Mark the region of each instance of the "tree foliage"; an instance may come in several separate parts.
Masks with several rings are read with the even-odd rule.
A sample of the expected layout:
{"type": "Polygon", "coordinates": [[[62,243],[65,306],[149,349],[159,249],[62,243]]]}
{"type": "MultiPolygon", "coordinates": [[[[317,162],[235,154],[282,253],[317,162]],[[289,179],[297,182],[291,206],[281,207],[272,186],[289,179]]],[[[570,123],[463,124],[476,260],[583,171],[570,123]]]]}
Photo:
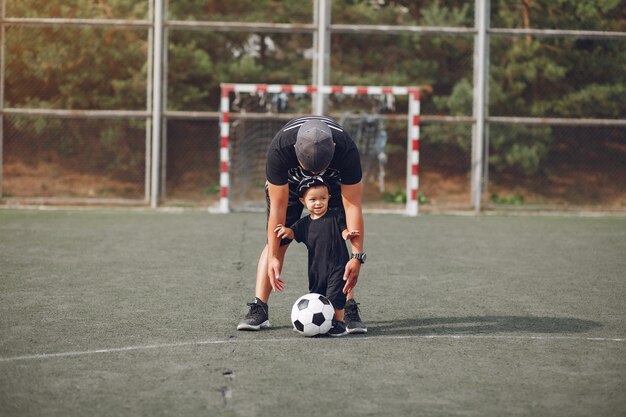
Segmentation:
{"type": "MultiPolygon", "coordinates": [[[[149,47],[148,30],[82,27],[10,27],[6,33],[5,106],[80,109],[145,109],[146,99],[149,47]]],[[[626,42],[618,39],[515,37],[493,35],[490,41],[489,112],[495,116],[623,118],[626,113],[626,42]]],[[[311,83],[312,36],[305,34],[230,32],[170,29],[167,38],[167,105],[170,110],[214,110],[219,107],[219,82],[311,83]]],[[[465,35],[400,35],[334,34],[331,39],[331,84],[351,84],[422,85],[426,94],[422,111],[429,114],[471,115],[473,38],[465,35]]],[[[491,27],[626,31],[626,7],[621,0],[492,0],[491,27]]],[[[462,0],[333,0],[332,23],[473,27],[474,5],[462,0]]],[[[168,19],[292,23],[312,23],[313,2],[298,0],[169,0],[168,19]]],[[[148,19],[150,12],[149,0],[7,0],[6,15],[12,17],[51,17],[148,19]]],[[[491,140],[492,162],[498,168],[514,166],[528,173],[537,172],[551,140],[550,128],[526,129],[521,127],[497,132],[491,140]]],[[[431,140],[463,148],[469,147],[469,132],[465,126],[450,129],[430,129],[431,140]]]]}

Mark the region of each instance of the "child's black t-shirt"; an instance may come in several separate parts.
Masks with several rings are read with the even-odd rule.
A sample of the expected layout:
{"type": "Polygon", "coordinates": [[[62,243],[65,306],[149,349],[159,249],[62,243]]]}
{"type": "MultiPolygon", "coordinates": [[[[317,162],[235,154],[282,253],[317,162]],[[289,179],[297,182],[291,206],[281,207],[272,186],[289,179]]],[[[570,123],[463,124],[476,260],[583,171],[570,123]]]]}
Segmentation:
{"type": "Polygon", "coordinates": [[[319,293],[327,296],[335,308],[342,309],[345,305],[345,296],[342,291],[344,285],[343,276],[349,257],[347,246],[341,234],[346,228],[345,220],[339,209],[329,209],[325,215],[317,219],[312,219],[309,215],[302,218],[292,225],[295,241],[304,243],[308,250],[309,291],[319,293]]]}

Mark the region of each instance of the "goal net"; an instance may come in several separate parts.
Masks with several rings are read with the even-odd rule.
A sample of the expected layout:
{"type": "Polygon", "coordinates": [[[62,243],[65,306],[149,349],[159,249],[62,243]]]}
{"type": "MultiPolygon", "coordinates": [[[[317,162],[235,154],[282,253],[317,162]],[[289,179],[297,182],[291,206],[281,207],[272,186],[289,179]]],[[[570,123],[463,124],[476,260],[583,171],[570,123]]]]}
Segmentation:
{"type": "MultiPolygon", "coordinates": [[[[364,186],[363,202],[364,208],[372,210],[377,209],[404,212],[408,215],[418,215],[419,119],[419,89],[415,87],[392,87],[323,86],[320,93],[325,95],[327,111],[326,115],[336,120],[350,133],[360,151],[364,186]]],[[[312,114],[313,95],[318,93],[316,86],[296,85],[247,84],[222,84],[220,128],[220,212],[261,209],[265,207],[265,171],[266,153],[272,139],[285,123],[296,117],[312,114]]]]}

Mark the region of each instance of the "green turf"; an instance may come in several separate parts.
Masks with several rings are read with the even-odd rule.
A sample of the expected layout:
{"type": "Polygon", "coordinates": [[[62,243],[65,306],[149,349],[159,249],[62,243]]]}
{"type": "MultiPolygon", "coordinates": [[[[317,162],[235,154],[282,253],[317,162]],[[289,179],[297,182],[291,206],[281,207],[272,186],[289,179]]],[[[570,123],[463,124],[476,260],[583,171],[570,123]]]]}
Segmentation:
{"type": "Polygon", "coordinates": [[[357,416],[626,416],[626,219],[617,217],[463,216],[425,215],[415,218],[393,215],[365,215],[367,260],[357,292],[369,335],[307,340],[290,330],[289,315],[292,302],[306,291],[306,252],[300,244],[291,245],[284,270],[285,293],[272,295],[269,308],[273,328],[259,333],[234,330],[252,297],[256,264],[264,239],[264,213],[209,214],[202,212],[163,212],[117,209],[65,210],[0,210],[0,416],[357,416]]]}

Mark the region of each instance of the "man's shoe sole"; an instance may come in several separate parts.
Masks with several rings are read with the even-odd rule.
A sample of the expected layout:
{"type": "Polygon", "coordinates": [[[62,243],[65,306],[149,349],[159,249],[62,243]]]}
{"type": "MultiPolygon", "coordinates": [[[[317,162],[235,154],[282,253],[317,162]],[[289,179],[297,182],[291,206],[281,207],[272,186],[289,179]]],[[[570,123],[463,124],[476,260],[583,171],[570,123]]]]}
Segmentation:
{"type": "Polygon", "coordinates": [[[262,323],[258,325],[253,325],[245,323],[241,323],[237,326],[237,330],[241,330],[256,331],[260,330],[264,328],[268,328],[271,326],[269,320],[267,320],[262,323]]]}

